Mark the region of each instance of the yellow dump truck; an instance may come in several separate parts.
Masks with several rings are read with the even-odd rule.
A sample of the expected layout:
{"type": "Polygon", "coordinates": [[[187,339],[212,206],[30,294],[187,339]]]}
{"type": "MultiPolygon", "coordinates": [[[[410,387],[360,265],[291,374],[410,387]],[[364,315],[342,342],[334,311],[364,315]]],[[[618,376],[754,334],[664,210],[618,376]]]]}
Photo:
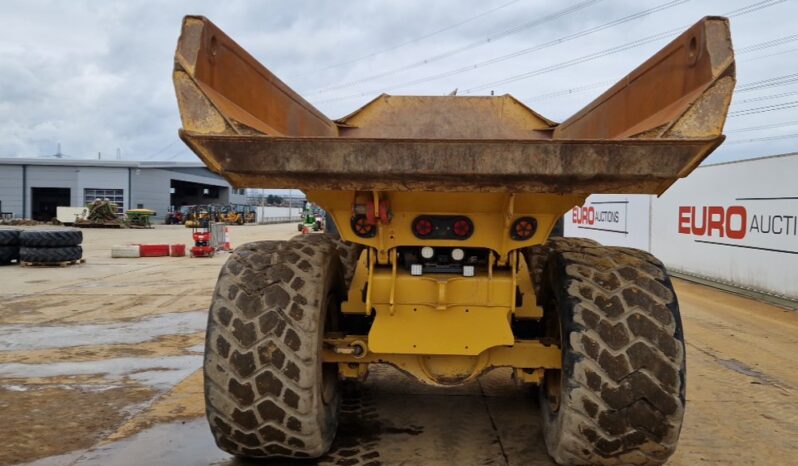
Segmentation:
{"type": "Polygon", "coordinates": [[[519,383],[537,384],[548,452],[560,464],[662,464],[676,448],[685,408],[685,347],[677,299],[663,263],[645,251],[603,246],[588,239],[548,238],[556,221],[592,193],[662,193],[679,178],[686,176],[723,141],[722,130],[736,80],[728,20],[718,17],[705,17],[576,114],[559,124],[542,116],[511,96],[380,96],[344,118],[332,121],[282,82],[206,18],[186,16],[176,51],[173,78],[183,125],[179,136],[209,167],[237,187],[301,189],[333,218],[340,236],[316,234],[285,241],[254,242],[238,247],[221,270],[211,305],[204,362],[207,417],[219,448],[242,457],[318,457],[326,452],[335,436],[342,379],[363,380],[372,364],[389,364],[424,383],[442,386],[460,385],[495,368],[506,368],[519,383]]]}

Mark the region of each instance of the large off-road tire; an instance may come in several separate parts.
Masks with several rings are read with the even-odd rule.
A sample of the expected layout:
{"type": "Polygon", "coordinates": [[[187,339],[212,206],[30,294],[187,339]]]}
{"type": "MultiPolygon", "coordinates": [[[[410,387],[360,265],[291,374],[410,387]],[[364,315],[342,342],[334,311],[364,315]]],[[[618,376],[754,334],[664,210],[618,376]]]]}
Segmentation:
{"type": "Polygon", "coordinates": [[[549,256],[552,251],[564,248],[569,249],[576,247],[587,247],[600,246],[600,243],[588,238],[574,238],[552,237],[545,243],[525,249],[525,257],[529,269],[532,276],[533,286],[536,295],[540,296],[544,270],[549,256]]]}
{"type": "Polygon", "coordinates": [[[547,371],[540,391],[545,441],[550,455],[559,463],[565,465],[599,464],[604,465],[659,465],[665,462],[675,450],[681,428],[685,405],[685,348],[678,304],[672,285],[662,263],[646,252],[627,248],[604,247],[566,239],[554,244],[547,260],[542,285],[545,318],[549,321],[550,336],[560,341],[563,354],[561,371],[547,371]]]}
{"type": "Polygon", "coordinates": [[[19,238],[20,230],[10,229],[0,229],[0,246],[14,246],[19,244],[19,238]]]}
{"type": "Polygon", "coordinates": [[[206,338],[204,369],[207,418],[218,446],[229,453],[245,457],[318,457],[327,451],[335,435],[340,401],[337,366],[322,364],[321,353],[324,331],[335,328],[341,296],[345,293],[337,251],[331,243],[298,237],[290,241],[249,243],[236,248],[220,273],[212,301],[206,338]]]}
{"type": "Polygon", "coordinates": [[[46,247],[50,248],[76,246],[81,244],[83,238],[81,230],[74,229],[72,230],[23,230],[20,234],[20,245],[33,248],[41,248],[46,247]]]}
{"type": "Polygon", "coordinates": [[[339,259],[341,263],[343,272],[345,286],[348,288],[356,269],[358,260],[365,246],[356,243],[352,243],[344,240],[339,237],[335,237],[326,235],[306,235],[306,241],[325,244],[328,243],[333,245],[338,253],[339,259]]]}
{"type": "Polygon", "coordinates": [[[5,265],[19,259],[19,247],[15,245],[13,246],[0,246],[0,265],[5,265]]]}
{"type": "Polygon", "coordinates": [[[345,285],[347,289],[356,270],[358,261],[365,246],[358,244],[349,242],[339,238],[330,238],[338,253],[342,266],[345,285]]]}
{"type": "Polygon", "coordinates": [[[81,259],[82,255],[82,246],[54,247],[28,247],[24,246],[19,249],[19,258],[21,262],[40,263],[54,263],[75,261],[81,259]]]}

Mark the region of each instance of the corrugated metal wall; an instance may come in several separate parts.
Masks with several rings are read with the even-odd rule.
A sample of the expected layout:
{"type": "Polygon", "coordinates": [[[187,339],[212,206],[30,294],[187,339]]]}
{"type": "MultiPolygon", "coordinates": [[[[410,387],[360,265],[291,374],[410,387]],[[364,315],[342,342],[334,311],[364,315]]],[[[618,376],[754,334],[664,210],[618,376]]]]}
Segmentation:
{"type": "Polygon", "coordinates": [[[0,200],[2,203],[2,212],[12,212],[14,217],[22,217],[23,188],[22,175],[23,170],[21,166],[7,165],[9,166],[0,166],[0,200]]]}

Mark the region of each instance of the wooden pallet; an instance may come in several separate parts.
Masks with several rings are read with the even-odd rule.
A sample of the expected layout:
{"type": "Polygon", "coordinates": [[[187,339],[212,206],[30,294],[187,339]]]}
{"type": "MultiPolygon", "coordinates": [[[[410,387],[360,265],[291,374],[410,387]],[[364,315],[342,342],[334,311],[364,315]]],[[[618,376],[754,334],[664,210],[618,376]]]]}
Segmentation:
{"type": "Polygon", "coordinates": [[[82,264],[87,261],[83,258],[71,261],[49,262],[36,262],[20,261],[20,266],[33,267],[66,267],[68,266],[82,264]]]}

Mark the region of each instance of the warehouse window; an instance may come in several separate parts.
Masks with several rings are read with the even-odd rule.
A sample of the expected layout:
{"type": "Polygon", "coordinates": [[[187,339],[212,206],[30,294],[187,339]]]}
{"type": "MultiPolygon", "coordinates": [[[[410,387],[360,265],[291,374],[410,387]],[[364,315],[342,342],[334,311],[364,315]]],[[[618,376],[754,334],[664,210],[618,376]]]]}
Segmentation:
{"type": "Polygon", "coordinates": [[[117,210],[119,214],[123,214],[124,190],[120,189],[107,189],[85,188],[84,193],[84,201],[86,206],[92,203],[97,199],[104,200],[109,200],[117,205],[117,210]]]}

